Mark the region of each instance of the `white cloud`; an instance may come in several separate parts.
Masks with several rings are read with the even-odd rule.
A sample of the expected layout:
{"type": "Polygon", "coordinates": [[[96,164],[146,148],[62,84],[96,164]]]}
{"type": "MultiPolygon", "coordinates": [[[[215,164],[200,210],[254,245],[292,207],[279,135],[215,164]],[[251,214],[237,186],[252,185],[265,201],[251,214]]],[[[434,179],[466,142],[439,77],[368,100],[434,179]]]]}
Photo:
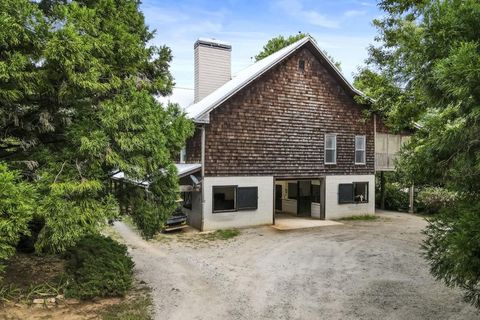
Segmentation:
{"type": "Polygon", "coordinates": [[[282,0],[277,3],[278,6],[288,14],[297,18],[301,20],[305,20],[310,24],[322,27],[329,28],[339,28],[339,21],[336,19],[331,19],[326,15],[314,10],[305,9],[302,3],[298,0],[282,0]]]}
{"type": "Polygon", "coordinates": [[[348,10],[350,11],[346,11],[344,14],[345,17],[352,17],[365,15],[367,12],[364,10],[348,10]]]}
{"type": "MultiPolygon", "coordinates": [[[[232,44],[232,73],[234,74],[254,62],[252,58],[259,52],[264,44],[271,38],[280,34],[287,35],[296,33],[300,30],[311,33],[317,40],[321,48],[326,49],[334,58],[342,63],[342,68],[347,78],[351,80],[351,74],[366,57],[366,47],[373,36],[359,36],[357,30],[345,30],[343,26],[347,26],[351,17],[368,8],[359,6],[350,6],[343,10],[339,10],[329,15],[322,11],[303,4],[298,0],[282,0],[270,4],[276,12],[265,12],[267,19],[248,15],[243,15],[236,11],[236,7],[217,8],[213,10],[206,10],[205,6],[188,4],[180,2],[174,5],[168,5],[162,2],[154,0],[144,0],[142,4],[142,10],[151,29],[158,29],[155,37],[151,42],[156,45],[166,45],[172,49],[173,58],[170,69],[178,86],[192,88],[194,63],[193,50],[194,42],[200,37],[210,37],[226,41],[232,44]],[[322,30],[316,27],[327,28],[322,30]]],[[[243,3],[239,0],[224,0],[227,1],[243,3]]]]}

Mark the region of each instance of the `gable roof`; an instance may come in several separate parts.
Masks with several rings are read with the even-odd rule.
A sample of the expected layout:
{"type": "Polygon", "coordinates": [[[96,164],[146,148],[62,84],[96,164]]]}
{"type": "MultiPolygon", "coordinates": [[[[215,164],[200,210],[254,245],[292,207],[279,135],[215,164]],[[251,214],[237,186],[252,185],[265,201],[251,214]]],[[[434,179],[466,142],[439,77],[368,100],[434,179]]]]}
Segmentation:
{"type": "Polygon", "coordinates": [[[354,88],[342,74],[339,70],[326,56],[311,37],[307,36],[272,54],[241,71],[232,79],[198,102],[188,106],[185,110],[188,116],[196,122],[205,123],[209,123],[209,112],[217,107],[250,83],[288,57],[293,53],[304,46],[309,46],[317,57],[327,63],[327,67],[331,69],[332,73],[339,81],[353,96],[358,95],[365,96],[362,92],[354,88]]]}

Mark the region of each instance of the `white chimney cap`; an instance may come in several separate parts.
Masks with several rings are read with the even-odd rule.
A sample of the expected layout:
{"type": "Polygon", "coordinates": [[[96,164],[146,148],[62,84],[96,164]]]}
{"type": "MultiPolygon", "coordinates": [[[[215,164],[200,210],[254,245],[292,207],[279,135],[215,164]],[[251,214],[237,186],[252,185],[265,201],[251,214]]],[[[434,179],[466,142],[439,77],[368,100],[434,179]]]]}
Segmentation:
{"type": "Polygon", "coordinates": [[[200,44],[204,44],[218,46],[226,48],[231,49],[231,44],[228,42],[223,41],[212,38],[205,38],[201,37],[196,41],[194,47],[198,46],[200,44]]]}

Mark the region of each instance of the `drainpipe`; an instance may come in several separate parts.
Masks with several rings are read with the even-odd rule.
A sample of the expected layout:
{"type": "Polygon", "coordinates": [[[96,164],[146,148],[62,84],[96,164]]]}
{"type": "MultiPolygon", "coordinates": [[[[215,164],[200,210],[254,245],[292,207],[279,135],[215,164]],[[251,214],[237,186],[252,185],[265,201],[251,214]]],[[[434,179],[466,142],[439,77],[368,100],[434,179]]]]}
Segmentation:
{"type": "Polygon", "coordinates": [[[201,225],[201,229],[203,232],[204,227],[204,223],[205,203],[205,198],[204,194],[205,190],[204,186],[205,172],[205,125],[202,125],[201,128],[201,176],[202,180],[201,185],[201,198],[202,206],[201,225]]]}

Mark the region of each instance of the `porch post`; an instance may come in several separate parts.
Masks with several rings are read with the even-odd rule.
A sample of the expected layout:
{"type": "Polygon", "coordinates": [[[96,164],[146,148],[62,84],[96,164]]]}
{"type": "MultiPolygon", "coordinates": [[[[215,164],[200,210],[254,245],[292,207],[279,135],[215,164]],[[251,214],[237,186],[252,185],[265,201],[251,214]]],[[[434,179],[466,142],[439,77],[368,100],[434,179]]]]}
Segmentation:
{"type": "Polygon", "coordinates": [[[384,171],[381,171],[380,174],[380,209],[384,210],[385,208],[385,195],[386,197],[385,191],[386,193],[385,186],[386,182],[384,174],[384,171]]]}

